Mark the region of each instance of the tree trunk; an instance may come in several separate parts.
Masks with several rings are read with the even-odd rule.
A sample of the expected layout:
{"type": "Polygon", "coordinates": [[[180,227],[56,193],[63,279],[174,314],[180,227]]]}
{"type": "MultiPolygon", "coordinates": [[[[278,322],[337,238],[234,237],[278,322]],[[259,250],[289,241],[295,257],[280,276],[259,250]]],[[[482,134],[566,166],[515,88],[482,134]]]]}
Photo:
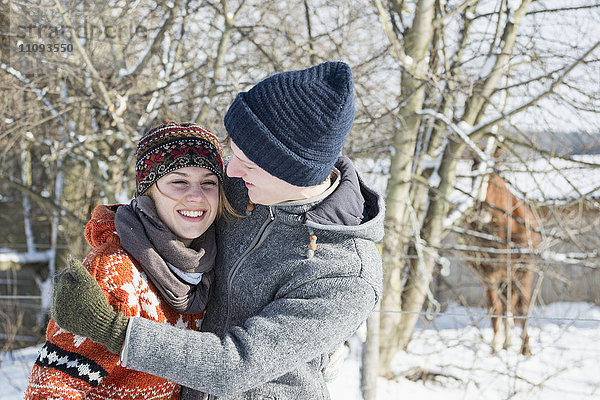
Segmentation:
{"type": "MultiPolygon", "coordinates": [[[[36,252],[35,240],[31,223],[31,205],[29,196],[26,192],[22,192],[22,199],[24,223],[24,229],[26,238],[27,252],[32,254],[36,252]]],[[[31,154],[27,140],[21,140],[22,151],[21,156],[22,170],[21,177],[23,185],[27,187],[32,187],[32,165],[31,154]]]]}
{"type": "Polygon", "coordinates": [[[399,332],[399,342],[403,349],[406,349],[410,341],[421,310],[429,293],[429,288],[432,278],[437,254],[434,253],[441,243],[443,231],[443,224],[448,208],[447,199],[455,180],[456,159],[453,150],[447,150],[453,146],[447,146],[445,155],[449,154],[453,156],[443,158],[439,173],[441,180],[439,188],[430,189],[429,197],[430,203],[424,220],[421,238],[415,238],[427,246],[427,251],[419,250],[420,243],[414,243],[413,248],[417,258],[411,258],[408,273],[407,282],[402,295],[403,310],[411,313],[404,315],[401,328],[399,332]]]}
{"type": "MultiPolygon", "coordinates": [[[[402,91],[409,96],[405,106],[401,108],[398,118],[401,128],[396,130],[393,143],[394,152],[391,161],[386,200],[386,232],[383,244],[384,282],[382,305],[382,310],[401,311],[402,271],[405,260],[397,255],[406,254],[409,236],[401,234],[408,226],[406,209],[409,195],[414,153],[421,118],[415,113],[421,109],[425,92],[423,81],[415,76],[424,76],[427,69],[426,55],[433,33],[434,0],[421,0],[417,5],[412,29],[406,40],[406,55],[412,59],[414,64],[413,73],[403,72],[402,83],[402,91]]],[[[402,314],[385,312],[381,314],[380,348],[380,376],[391,376],[391,360],[402,347],[397,332],[402,323],[402,314]]]]}
{"type": "MultiPolygon", "coordinates": [[[[429,249],[437,249],[442,241],[444,219],[448,213],[448,199],[456,179],[456,167],[457,159],[463,152],[466,145],[462,142],[452,142],[446,147],[439,171],[440,183],[438,190],[429,190],[430,203],[423,224],[421,240],[426,243],[429,249]]],[[[501,47],[498,55],[489,55],[496,58],[491,72],[481,80],[475,93],[466,106],[464,120],[467,124],[472,125],[481,118],[488,104],[488,99],[492,94],[504,72],[512,53],[517,34],[518,26],[532,0],[524,0],[517,10],[506,10],[510,15],[502,34],[501,47]]],[[[435,255],[426,252],[411,260],[409,266],[407,280],[401,299],[403,311],[412,312],[403,316],[397,342],[400,348],[406,349],[412,336],[418,317],[417,313],[421,311],[428,294],[436,259],[435,255]]]]}
{"type": "Polygon", "coordinates": [[[212,77],[209,89],[205,96],[206,100],[202,104],[201,108],[197,114],[193,119],[196,123],[203,124],[207,118],[207,114],[212,106],[211,102],[217,93],[218,83],[223,79],[223,69],[225,58],[228,48],[235,19],[237,12],[231,16],[228,9],[229,5],[227,0],[222,2],[223,10],[223,16],[225,20],[224,30],[222,32],[218,47],[217,53],[213,61],[213,66],[212,77]]]}

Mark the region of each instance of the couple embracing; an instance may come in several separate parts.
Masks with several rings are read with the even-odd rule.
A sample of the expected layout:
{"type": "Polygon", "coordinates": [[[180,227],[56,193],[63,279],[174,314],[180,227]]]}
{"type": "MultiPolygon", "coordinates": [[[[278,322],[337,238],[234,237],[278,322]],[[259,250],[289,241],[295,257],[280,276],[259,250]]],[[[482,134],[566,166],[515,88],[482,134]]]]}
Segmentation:
{"type": "Polygon", "coordinates": [[[283,72],[264,79],[247,92],[239,93],[225,115],[226,141],[233,156],[224,164],[221,144],[209,130],[194,124],[169,122],[144,134],[136,150],[136,197],[129,205],[97,206],[86,228],[86,237],[93,249],[82,264],[74,260],[56,277],[53,312],[44,344],[30,378],[25,398],[98,399],[329,399],[325,374],[332,353],[359,328],[380,299],[382,286],[381,258],[374,243],[383,237],[383,198],[363,184],[351,161],[340,153],[355,118],[351,68],[343,62],[327,62],[304,70],[283,72]]]}

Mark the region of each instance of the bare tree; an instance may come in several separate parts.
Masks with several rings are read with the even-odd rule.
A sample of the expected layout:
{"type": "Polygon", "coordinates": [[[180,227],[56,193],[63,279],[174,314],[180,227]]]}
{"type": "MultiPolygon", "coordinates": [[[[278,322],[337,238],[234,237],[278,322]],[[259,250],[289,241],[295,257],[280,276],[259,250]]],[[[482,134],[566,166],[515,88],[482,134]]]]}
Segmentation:
{"type": "MultiPolygon", "coordinates": [[[[515,124],[516,116],[541,106],[544,99],[550,96],[566,105],[573,100],[555,95],[570,85],[567,81],[577,70],[597,61],[598,42],[593,40],[581,43],[558,56],[537,36],[544,26],[536,17],[545,13],[589,12],[589,7],[550,10],[530,0],[498,2],[474,1],[447,2],[426,0],[412,2],[392,1],[385,5],[378,0],[374,0],[390,45],[392,54],[402,72],[401,88],[402,104],[398,108],[387,192],[386,234],[383,251],[386,272],[382,309],[407,312],[381,315],[380,374],[391,376],[390,359],[399,351],[408,347],[420,310],[429,302],[436,305],[429,286],[436,263],[441,262],[439,250],[450,226],[458,220],[448,221],[452,207],[449,199],[456,185],[458,159],[469,148],[489,163],[488,159],[477,147],[484,134],[497,135],[515,124]],[[399,253],[411,255],[406,263],[399,253]]],[[[587,104],[591,113],[597,112],[597,107],[592,106],[595,93],[581,89],[578,100],[587,104]]],[[[512,155],[522,153],[517,144],[502,142],[512,155]]],[[[536,149],[535,143],[529,142],[527,147],[536,149]]]]}

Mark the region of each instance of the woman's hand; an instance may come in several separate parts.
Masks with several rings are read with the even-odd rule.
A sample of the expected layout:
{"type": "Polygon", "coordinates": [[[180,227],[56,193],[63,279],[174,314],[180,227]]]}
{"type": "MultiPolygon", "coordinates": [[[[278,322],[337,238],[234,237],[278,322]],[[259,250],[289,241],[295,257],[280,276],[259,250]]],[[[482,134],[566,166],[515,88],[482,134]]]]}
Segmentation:
{"type": "Polygon", "coordinates": [[[106,346],[112,353],[119,354],[125,340],[128,318],[114,310],[108,303],[104,293],[96,281],[78,260],[70,259],[69,266],[57,274],[54,279],[54,288],[52,310],[52,315],[58,326],[74,334],[87,337],[96,342],[106,346]]]}

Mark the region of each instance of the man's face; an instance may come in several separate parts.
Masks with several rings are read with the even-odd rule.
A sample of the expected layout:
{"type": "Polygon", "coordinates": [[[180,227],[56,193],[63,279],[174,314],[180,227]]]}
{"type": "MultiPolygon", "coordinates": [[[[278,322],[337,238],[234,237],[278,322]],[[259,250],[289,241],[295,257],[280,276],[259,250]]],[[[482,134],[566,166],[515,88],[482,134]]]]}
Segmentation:
{"type": "Polygon", "coordinates": [[[302,198],[302,193],[305,188],[292,185],[270,174],[246,157],[244,153],[230,140],[230,146],[233,154],[227,166],[226,174],[230,177],[243,179],[248,190],[248,194],[251,201],[256,204],[271,205],[283,202],[302,198]]]}

